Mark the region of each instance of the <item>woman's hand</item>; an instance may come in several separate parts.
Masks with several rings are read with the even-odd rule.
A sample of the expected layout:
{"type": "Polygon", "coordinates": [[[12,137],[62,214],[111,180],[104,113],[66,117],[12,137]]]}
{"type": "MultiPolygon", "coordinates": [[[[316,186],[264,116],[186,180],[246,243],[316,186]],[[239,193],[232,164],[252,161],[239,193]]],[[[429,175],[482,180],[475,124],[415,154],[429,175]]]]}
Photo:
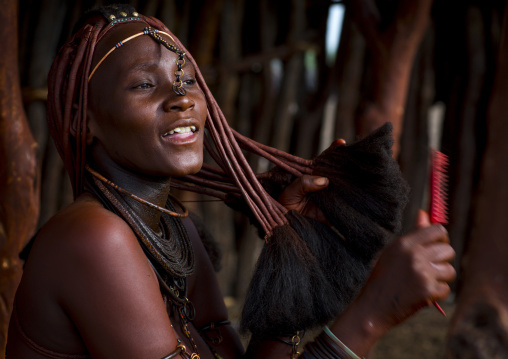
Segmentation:
{"type": "MultiPolygon", "coordinates": [[[[326,218],[321,210],[313,204],[309,202],[309,198],[307,194],[325,189],[328,186],[329,182],[328,178],[324,177],[307,175],[298,178],[285,189],[279,197],[278,201],[290,211],[292,210],[296,210],[302,214],[302,215],[316,219],[322,222],[326,222],[326,218]]],[[[332,142],[328,150],[338,146],[345,146],[346,142],[344,139],[340,138],[332,142]]]]}
{"type": "Polygon", "coordinates": [[[456,273],[454,268],[449,262],[453,260],[455,253],[449,242],[447,231],[440,225],[431,225],[428,216],[423,210],[419,212],[416,229],[412,232],[393,241],[382,253],[375,265],[363,289],[355,300],[341,316],[336,320],[331,329],[347,346],[359,355],[365,355],[379,339],[395,326],[403,321],[422,308],[431,305],[433,301],[446,298],[450,292],[448,282],[454,280],[456,273]]]}
{"type": "MultiPolygon", "coordinates": [[[[325,217],[321,210],[312,203],[309,203],[309,198],[306,194],[325,189],[328,186],[329,182],[328,178],[319,176],[304,175],[298,178],[285,189],[279,197],[278,201],[289,210],[296,210],[305,216],[310,217],[325,223],[327,222],[325,217]]],[[[330,145],[328,149],[332,149],[338,146],[345,146],[346,144],[345,139],[337,139],[330,145]]]]}
{"type": "Polygon", "coordinates": [[[297,210],[302,215],[316,219],[323,222],[326,222],[326,218],[320,209],[310,201],[309,203],[309,198],[306,194],[325,189],[329,185],[329,180],[325,177],[306,175],[301,176],[294,181],[283,191],[278,200],[287,210],[297,210]]]}
{"type": "Polygon", "coordinates": [[[362,292],[364,297],[379,309],[379,316],[380,324],[390,328],[398,324],[425,306],[431,305],[434,301],[446,298],[450,292],[449,282],[455,279],[456,273],[450,262],[454,259],[455,253],[449,242],[447,231],[440,225],[431,225],[428,216],[424,211],[420,211],[417,222],[417,230],[397,239],[384,250],[374,267],[372,272],[362,292]]]}

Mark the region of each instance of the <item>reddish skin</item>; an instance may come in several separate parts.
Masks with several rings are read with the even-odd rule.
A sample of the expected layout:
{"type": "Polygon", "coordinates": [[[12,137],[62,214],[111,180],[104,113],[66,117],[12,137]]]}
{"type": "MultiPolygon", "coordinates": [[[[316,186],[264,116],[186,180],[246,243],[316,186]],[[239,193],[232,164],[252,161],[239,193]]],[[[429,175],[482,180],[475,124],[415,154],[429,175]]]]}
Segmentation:
{"type": "MultiPolygon", "coordinates": [[[[25,331],[37,343],[58,352],[73,354],[89,351],[94,358],[160,358],[175,350],[177,336],[183,337],[176,318],[171,318],[175,328],[171,326],[155,275],[133,232],[123,220],[107,210],[90,194],[84,193],[71,205],[57,215],[45,225],[33,247],[17,295],[18,312],[25,331]]],[[[146,36],[141,36],[111,54],[92,78],[90,92],[88,142],[91,147],[90,161],[95,169],[121,186],[158,205],[164,205],[170,188],[170,176],[194,173],[201,167],[203,128],[206,116],[206,103],[200,89],[190,81],[186,86],[188,96],[178,97],[172,91],[175,56],[146,36]],[[161,135],[190,117],[198,129],[189,142],[167,141],[161,135]],[[155,65],[148,70],[135,70],[133,74],[122,70],[147,59],[155,65]]],[[[380,258],[366,287],[357,299],[332,327],[335,333],[358,354],[364,355],[387,330],[433,300],[445,298],[449,291],[446,281],[454,278],[453,268],[445,263],[453,257],[446,233],[440,225],[418,230],[394,242],[380,258]],[[375,324],[365,333],[365,325],[368,321],[375,324]],[[392,280],[397,275],[405,275],[399,281],[392,280]],[[394,298],[398,298],[398,306],[393,306],[394,298]]],[[[185,220],[196,255],[195,273],[188,278],[189,298],[196,307],[195,327],[227,318],[227,312],[210,262],[194,228],[185,220]]],[[[304,176],[289,187],[281,197],[281,203],[307,213],[306,194],[327,187],[318,177],[304,176]]],[[[227,326],[220,329],[225,340],[216,350],[226,359],[240,358],[243,350],[233,328],[227,326]]],[[[99,45],[95,62],[115,43],[140,30],[138,23],[121,26],[99,45]]],[[[289,356],[290,346],[269,340],[261,346],[255,358],[279,358],[289,356]]],[[[7,353],[8,357],[37,359],[42,357],[26,351],[17,332],[11,330],[7,353]]],[[[146,223],[157,231],[160,213],[134,201],[129,201],[133,208],[146,223]]],[[[194,327],[190,325],[191,332],[198,345],[202,359],[213,359],[212,355],[194,327]]],[[[419,226],[426,227],[427,223],[422,219],[419,226]]],[[[192,69],[185,68],[187,74],[192,74],[192,69]]]]}

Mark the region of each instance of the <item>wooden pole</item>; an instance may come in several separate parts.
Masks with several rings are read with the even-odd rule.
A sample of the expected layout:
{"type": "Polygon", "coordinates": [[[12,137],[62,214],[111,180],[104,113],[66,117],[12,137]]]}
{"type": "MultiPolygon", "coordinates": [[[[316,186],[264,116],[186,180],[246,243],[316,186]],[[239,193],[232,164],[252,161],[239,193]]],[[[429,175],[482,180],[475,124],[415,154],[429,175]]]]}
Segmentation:
{"type": "Polygon", "coordinates": [[[19,252],[34,232],[39,214],[39,166],[37,162],[37,156],[38,147],[33,138],[23,109],[18,70],[18,1],[0,0],[0,37],[2,41],[2,56],[0,56],[0,210],[0,357],[4,355],[8,323],[13,302],[13,296],[18,284],[22,270],[22,264],[19,258],[19,252]]]}
{"type": "Polygon", "coordinates": [[[506,232],[506,216],[508,212],[508,140],[508,121],[506,121],[506,104],[508,100],[508,83],[506,79],[508,75],[508,8],[505,4],[502,38],[500,42],[495,80],[487,113],[488,134],[486,150],[483,159],[481,177],[475,211],[473,229],[467,252],[463,261],[464,270],[463,286],[459,295],[457,306],[448,332],[447,358],[508,358],[508,262],[505,257],[508,252],[508,242],[506,232]]]}

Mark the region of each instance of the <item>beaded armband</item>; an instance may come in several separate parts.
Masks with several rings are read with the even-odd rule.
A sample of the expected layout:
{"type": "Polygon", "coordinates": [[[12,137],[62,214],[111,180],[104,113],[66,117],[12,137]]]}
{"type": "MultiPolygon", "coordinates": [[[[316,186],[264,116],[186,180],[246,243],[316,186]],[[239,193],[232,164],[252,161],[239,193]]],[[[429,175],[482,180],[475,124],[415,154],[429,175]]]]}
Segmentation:
{"type": "Polygon", "coordinates": [[[361,358],[357,355],[345,345],[331,332],[327,326],[325,326],[323,331],[313,342],[306,345],[302,358],[307,359],[329,358],[334,359],[364,359],[366,358],[361,358]]]}

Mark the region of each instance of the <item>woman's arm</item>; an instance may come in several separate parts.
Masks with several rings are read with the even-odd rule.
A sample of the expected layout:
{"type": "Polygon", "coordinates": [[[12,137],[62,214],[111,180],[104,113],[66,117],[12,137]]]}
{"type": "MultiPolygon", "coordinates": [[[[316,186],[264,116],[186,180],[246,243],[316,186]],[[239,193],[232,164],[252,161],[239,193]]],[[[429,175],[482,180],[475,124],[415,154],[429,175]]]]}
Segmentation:
{"type": "Polygon", "coordinates": [[[75,213],[69,213],[65,219],[71,223],[75,223],[75,227],[61,232],[53,231],[54,236],[65,234],[67,239],[59,241],[61,256],[55,269],[60,269],[60,280],[55,291],[61,305],[76,326],[93,358],[162,358],[175,350],[177,345],[175,333],[171,326],[155,275],[133,232],[123,220],[98,206],[88,204],[75,213]],[[81,218],[74,222],[73,215],[81,218]]]}

